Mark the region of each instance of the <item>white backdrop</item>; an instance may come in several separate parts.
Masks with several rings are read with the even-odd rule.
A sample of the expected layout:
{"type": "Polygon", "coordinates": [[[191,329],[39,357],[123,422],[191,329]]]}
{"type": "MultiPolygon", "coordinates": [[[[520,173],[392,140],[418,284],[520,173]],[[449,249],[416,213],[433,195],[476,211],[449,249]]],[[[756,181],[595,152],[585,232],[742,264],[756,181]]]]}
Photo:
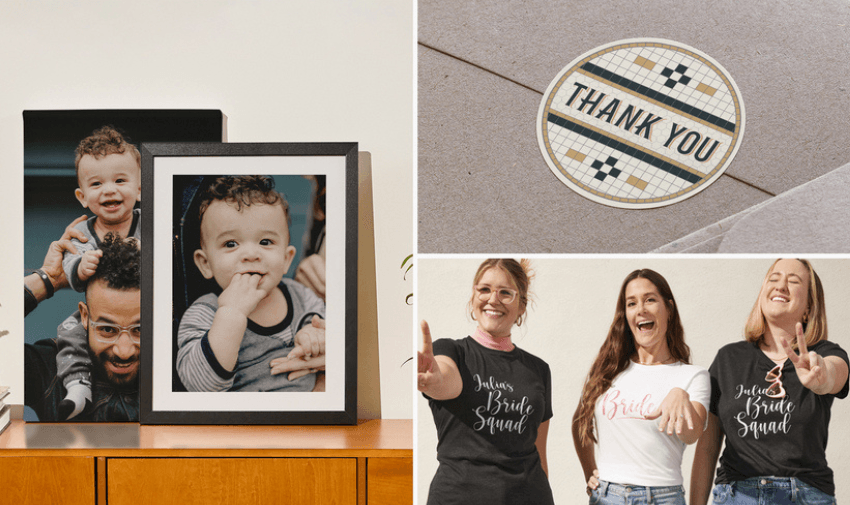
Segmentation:
{"type": "MultiPolygon", "coordinates": [[[[773,258],[691,258],[645,257],[615,258],[598,256],[593,258],[532,259],[537,275],[531,286],[535,302],[530,308],[527,320],[520,329],[514,328],[513,340],[516,345],[546,360],[552,371],[554,416],[550,423],[548,450],[549,475],[556,503],[582,503],[585,499],[585,484],[571,436],[571,419],[577,405],[584,379],[606,335],[613,316],[620,285],[627,274],[638,268],[653,268],[668,280],[678,304],[693,363],[708,368],[720,346],[742,339],[744,324],[773,258]]],[[[430,256],[418,259],[417,298],[417,318],[429,321],[433,338],[463,338],[475,328],[466,309],[474,273],[483,258],[436,258],[430,256]]],[[[830,339],[850,351],[850,259],[814,258],[811,262],[824,283],[830,339]]],[[[836,476],[838,503],[850,501],[850,487],[841,477],[850,474],[850,399],[836,401],[833,405],[827,458],[836,476]]],[[[417,471],[419,503],[425,503],[429,484],[436,470],[436,432],[428,403],[418,394],[417,407],[417,471]]],[[[686,491],[689,485],[694,446],[689,446],[684,456],[683,467],[686,491]]]]}
{"type": "Polygon", "coordinates": [[[412,283],[403,279],[398,265],[413,249],[412,181],[414,104],[413,97],[414,53],[413,2],[390,0],[359,1],[325,0],[282,2],[276,0],[96,1],[0,2],[0,164],[5,188],[0,203],[0,232],[4,238],[0,266],[0,330],[9,332],[0,338],[0,384],[12,386],[11,403],[23,403],[23,314],[21,290],[23,259],[23,162],[22,111],[28,109],[221,109],[228,118],[227,135],[230,142],[304,142],[355,141],[372,156],[383,418],[411,418],[412,412],[410,370],[399,366],[410,355],[411,309],[403,303],[412,283]]]}

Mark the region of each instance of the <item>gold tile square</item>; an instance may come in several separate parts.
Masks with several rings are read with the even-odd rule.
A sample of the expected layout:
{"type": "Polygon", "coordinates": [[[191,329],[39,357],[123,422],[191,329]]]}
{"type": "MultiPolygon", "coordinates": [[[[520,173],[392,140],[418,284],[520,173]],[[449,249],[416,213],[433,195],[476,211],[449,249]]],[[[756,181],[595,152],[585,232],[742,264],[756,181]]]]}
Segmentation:
{"type": "Polygon", "coordinates": [[[654,69],[655,63],[641,56],[637,56],[637,57],[634,62],[636,64],[649,70],[650,70],[654,69]]]}
{"type": "Polygon", "coordinates": [[[696,90],[704,93],[710,96],[714,96],[714,95],[717,90],[714,88],[703,83],[699,83],[696,87],[696,90]]]}
{"type": "Polygon", "coordinates": [[[572,149],[568,149],[566,156],[575,160],[581,163],[585,160],[586,156],[586,155],[572,149]]]}
{"type": "Polygon", "coordinates": [[[645,189],[647,185],[647,182],[639,179],[633,176],[629,176],[629,178],[625,181],[629,184],[641,190],[645,189]]]}

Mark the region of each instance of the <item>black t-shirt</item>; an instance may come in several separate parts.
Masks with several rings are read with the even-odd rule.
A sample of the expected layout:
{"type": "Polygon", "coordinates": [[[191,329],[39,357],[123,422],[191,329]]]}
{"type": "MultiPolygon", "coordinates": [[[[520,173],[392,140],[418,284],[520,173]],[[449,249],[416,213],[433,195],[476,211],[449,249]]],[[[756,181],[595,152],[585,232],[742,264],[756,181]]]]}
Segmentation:
{"type": "MultiPolygon", "coordinates": [[[[834,497],[835,488],[832,470],[828,467],[825,455],[831,406],[835,398],[845,398],[848,394],[848,382],[837,395],[818,395],[800,384],[794,364],[788,359],[784,364],[780,380],[786,393],[784,398],[767,397],[767,389],[773,383],[766,378],[769,371],[776,366],[755,344],[743,341],[721,347],[710,369],[712,392],[710,412],[718,416],[726,442],[717,473],[716,483],[723,484],[758,476],[796,477],[834,497]]],[[[833,342],[823,341],[809,348],[824,357],[836,356],[848,363],[848,354],[833,342]]]]}
{"type": "Polygon", "coordinates": [[[539,425],[552,417],[551,396],[551,375],[548,365],[542,360],[518,348],[509,352],[497,351],[482,346],[469,336],[462,340],[440,339],[433,343],[435,355],[446,355],[457,364],[463,383],[462,393],[453,400],[439,401],[428,398],[438,433],[437,455],[440,465],[430,487],[428,504],[488,505],[514,503],[553,504],[552,492],[535,445],[539,425]]]}

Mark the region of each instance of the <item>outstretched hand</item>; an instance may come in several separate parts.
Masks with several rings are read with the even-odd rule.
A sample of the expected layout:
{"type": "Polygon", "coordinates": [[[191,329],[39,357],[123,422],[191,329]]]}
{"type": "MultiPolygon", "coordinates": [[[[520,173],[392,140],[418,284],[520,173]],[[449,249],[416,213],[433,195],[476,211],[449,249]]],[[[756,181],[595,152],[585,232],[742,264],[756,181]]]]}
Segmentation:
{"type": "Polygon", "coordinates": [[[783,337],[780,339],[787,356],[792,362],[796,370],[797,375],[802,385],[807,388],[818,394],[824,394],[829,393],[833,386],[826,368],[824,360],[820,355],[813,351],[808,351],[806,341],[803,330],[802,324],[798,322],[796,325],[796,333],[797,343],[800,354],[798,355],[793,349],[788,341],[783,337]]]}
{"type": "Polygon", "coordinates": [[[666,431],[668,435],[673,435],[674,431],[677,435],[681,434],[686,425],[689,431],[694,429],[694,416],[696,413],[690,401],[689,394],[681,388],[676,387],[671,389],[660,405],[652,412],[644,417],[649,420],[660,419],[658,426],[659,431],[666,431]]]}
{"type": "Polygon", "coordinates": [[[423,340],[422,351],[418,352],[418,371],[417,384],[419,392],[424,392],[430,387],[440,384],[442,381],[442,375],[433,353],[432,340],[428,323],[424,319],[421,323],[421,329],[423,340]]]}

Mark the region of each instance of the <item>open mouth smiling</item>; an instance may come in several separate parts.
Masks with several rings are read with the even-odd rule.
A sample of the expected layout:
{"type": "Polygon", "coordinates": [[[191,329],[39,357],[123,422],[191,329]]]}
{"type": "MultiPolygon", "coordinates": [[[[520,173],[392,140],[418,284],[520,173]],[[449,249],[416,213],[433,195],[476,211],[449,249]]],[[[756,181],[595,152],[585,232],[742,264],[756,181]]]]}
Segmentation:
{"type": "Polygon", "coordinates": [[[111,209],[119,208],[123,203],[123,201],[117,200],[112,200],[104,202],[100,204],[102,208],[111,209]]]}
{"type": "Polygon", "coordinates": [[[107,363],[109,367],[112,372],[121,375],[131,373],[135,368],[138,363],[138,359],[131,360],[127,360],[109,359],[107,363]]]}
{"type": "Polygon", "coordinates": [[[656,322],[652,321],[641,321],[636,324],[637,327],[639,331],[648,331],[653,329],[656,322]]]}

